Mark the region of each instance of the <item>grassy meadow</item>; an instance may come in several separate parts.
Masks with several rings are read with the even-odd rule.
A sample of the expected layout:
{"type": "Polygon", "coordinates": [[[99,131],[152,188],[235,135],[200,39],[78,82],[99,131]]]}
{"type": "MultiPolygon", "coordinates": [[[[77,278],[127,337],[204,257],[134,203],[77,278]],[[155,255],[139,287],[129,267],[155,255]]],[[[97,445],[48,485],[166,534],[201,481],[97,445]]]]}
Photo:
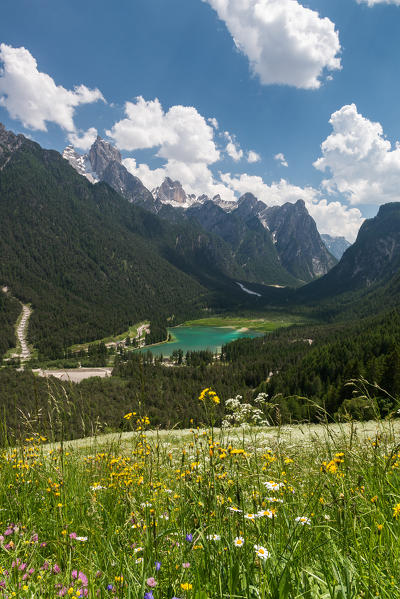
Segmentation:
{"type": "Polygon", "coordinates": [[[152,431],[148,418],[131,413],[124,415],[125,433],[52,445],[37,431],[26,436],[18,446],[3,450],[0,459],[0,596],[25,598],[70,597],[100,597],[142,599],[193,599],[242,598],[267,599],[400,597],[398,564],[400,556],[400,429],[398,421],[326,425],[216,429],[212,426],[216,395],[201,393],[206,426],[184,431],[152,431]]]}
{"type": "Polygon", "coordinates": [[[288,313],[270,313],[261,317],[251,316],[213,316],[200,319],[192,320],[185,322],[183,326],[196,326],[219,327],[246,328],[266,333],[274,331],[279,328],[286,327],[296,324],[303,324],[307,321],[302,317],[288,313]]]}

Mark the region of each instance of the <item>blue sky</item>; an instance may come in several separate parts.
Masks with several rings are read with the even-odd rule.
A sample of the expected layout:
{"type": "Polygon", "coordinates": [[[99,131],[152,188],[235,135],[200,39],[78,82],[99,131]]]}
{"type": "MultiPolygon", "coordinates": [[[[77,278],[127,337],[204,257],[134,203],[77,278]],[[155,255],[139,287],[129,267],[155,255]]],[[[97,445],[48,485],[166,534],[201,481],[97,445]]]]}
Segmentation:
{"type": "Polygon", "coordinates": [[[127,167],[151,189],[167,175],[180,180],[187,192],[217,194],[230,200],[249,190],[271,206],[303,197],[321,232],[330,232],[353,240],[364,217],[374,216],[380,204],[400,200],[400,125],[399,112],[400,0],[121,0],[113,3],[103,0],[58,0],[3,0],[0,28],[0,120],[7,128],[26,134],[44,146],[61,151],[71,141],[83,154],[97,133],[119,147],[127,167]]]}

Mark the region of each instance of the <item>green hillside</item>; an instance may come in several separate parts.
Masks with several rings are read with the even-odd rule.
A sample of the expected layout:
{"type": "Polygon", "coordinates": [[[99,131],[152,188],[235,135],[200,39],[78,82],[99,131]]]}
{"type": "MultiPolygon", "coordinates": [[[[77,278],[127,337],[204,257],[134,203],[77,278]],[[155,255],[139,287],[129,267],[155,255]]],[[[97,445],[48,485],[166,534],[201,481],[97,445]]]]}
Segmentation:
{"type": "MultiPolygon", "coordinates": [[[[165,318],[172,315],[181,318],[195,313],[207,292],[200,284],[176,268],[161,255],[152,238],[160,233],[155,229],[159,221],[124,200],[107,185],[102,183],[93,186],[71,168],[56,152],[43,150],[36,144],[26,140],[15,152],[0,174],[0,281],[8,285],[16,297],[31,303],[34,311],[30,322],[29,339],[44,354],[53,355],[72,344],[99,338],[126,330],[132,323],[151,317],[165,318]]],[[[164,231],[163,242],[169,243],[164,231]]]]}

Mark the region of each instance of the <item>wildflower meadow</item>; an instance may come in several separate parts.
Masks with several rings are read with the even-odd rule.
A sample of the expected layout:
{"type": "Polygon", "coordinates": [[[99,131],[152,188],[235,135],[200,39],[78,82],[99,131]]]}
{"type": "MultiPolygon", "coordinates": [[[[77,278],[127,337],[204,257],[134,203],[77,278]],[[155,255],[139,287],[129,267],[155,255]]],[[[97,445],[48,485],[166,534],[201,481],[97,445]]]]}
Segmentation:
{"type": "Polygon", "coordinates": [[[76,442],[51,443],[36,430],[16,445],[2,450],[0,461],[0,598],[87,597],[145,599],[190,599],[244,598],[265,599],[400,597],[400,445],[396,440],[396,421],[375,423],[369,436],[355,423],[315,428],[304,440],[298,442],[278,428],[256,426],[214,429],[212,412],[221,400],[210,388],[200,392],[206,426],[195,427],[189,431],[153,431],[147,417],[131,411],[124,416],[125,434],[76,442]]]}

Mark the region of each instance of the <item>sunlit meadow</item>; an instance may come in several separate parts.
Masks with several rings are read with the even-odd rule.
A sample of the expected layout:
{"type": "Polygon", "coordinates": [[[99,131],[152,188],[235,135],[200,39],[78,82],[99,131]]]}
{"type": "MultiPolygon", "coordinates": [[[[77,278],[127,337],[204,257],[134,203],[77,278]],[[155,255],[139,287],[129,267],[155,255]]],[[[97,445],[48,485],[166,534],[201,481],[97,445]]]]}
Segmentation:
{"type": "Polygon", "coordinates": [[[200,394],[208,427],[180,433],[149,431],[151,424],[145,416],[130,412],[124,416],[125,428],[131,434],[52,445],[37,431],[15,447],[3,450],[0,462],[0,527],[1,560],[0,597],[96,597],[148,599],[287,598],[319,598],[400,597],[399,585],[400,531],[400,445],[396,443],[394,422],[375,423],[370,436],[356,424],[314,427],[302,438],[302,429],[258,427],[213,429],[213,412],[220,400],[209,388],[200,394]]]}

